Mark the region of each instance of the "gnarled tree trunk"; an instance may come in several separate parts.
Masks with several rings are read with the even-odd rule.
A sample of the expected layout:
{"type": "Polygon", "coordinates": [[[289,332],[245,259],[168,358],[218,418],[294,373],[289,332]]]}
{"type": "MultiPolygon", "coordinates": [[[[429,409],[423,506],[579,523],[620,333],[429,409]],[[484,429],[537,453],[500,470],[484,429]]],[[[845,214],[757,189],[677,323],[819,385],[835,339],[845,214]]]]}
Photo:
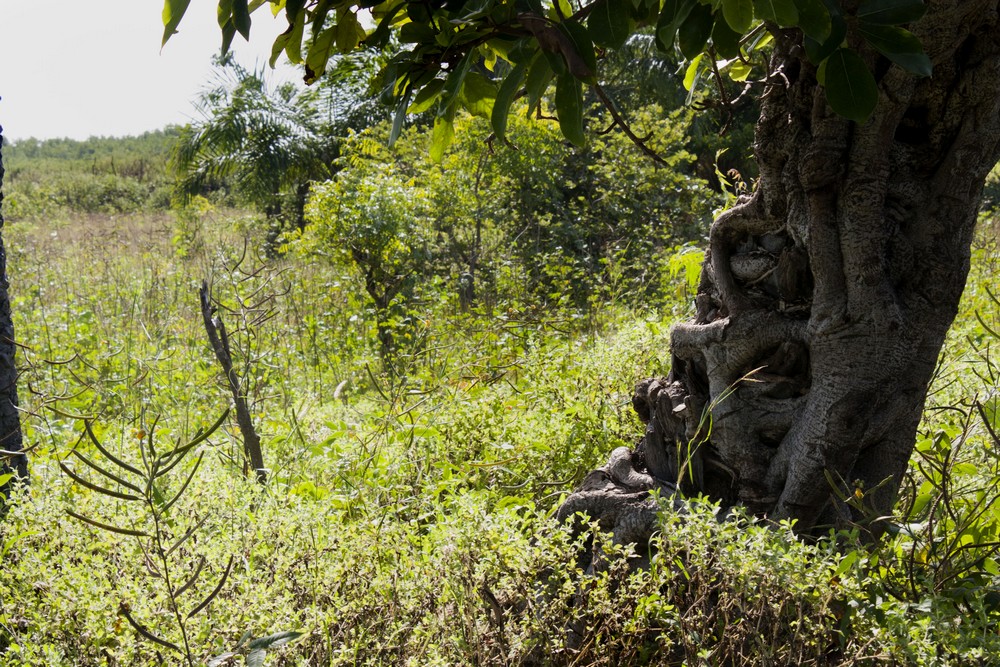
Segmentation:
{"type": "MultiPolygon", "coordinates": [[[[832,492],[830,478],[852,493],[860,485],[874,516],[889,514],[911,453],[928,386],[947,330],[956,314],[969,267],[970,249],[984,179],[1000,157],[1000,26],[997,0],[930,0],[927,15],[912,27],[935,66],[932,78],[918,79],[854,42],[873,66],[881,95],[873,118],[859,125],[831,112],[813,66],[805,58],[797,30],[778,35],[755,138],[761,177],[755,191],[713,223],[694,321],[676,326],[671,335],[673,365],[668,378],[640,382],[633,403],[648,429],[631,459],[631,470],[645,475],[644,487],[706,492],[726,505],[741,504],[769,520],[794,519],[801,534],[862,519],[832,492]]],[[[610,465],[567,503],[563,514],[585,509],[611,527],[623,523],[623,496],[635,507],[636,482],[619,481],[610,465]]]]}

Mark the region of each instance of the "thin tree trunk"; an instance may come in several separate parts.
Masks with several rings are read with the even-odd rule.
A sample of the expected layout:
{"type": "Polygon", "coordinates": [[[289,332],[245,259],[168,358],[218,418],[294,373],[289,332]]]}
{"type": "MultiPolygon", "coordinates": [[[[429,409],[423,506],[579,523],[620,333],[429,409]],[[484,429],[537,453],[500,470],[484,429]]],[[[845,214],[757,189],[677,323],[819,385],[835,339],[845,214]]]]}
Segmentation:
{"type": "Polygon", "coordinates": [[[255,429],[239,375],[234,367],[227,332],[221,319],[213,317],[215,309],[212,305],[207,283],[203,282],[199,292],[202,315],[211,346],[224,372],[234,403],[237,419],[237,423],[243,438],[244,454],[254,471],[259,482],[263,484],[266,480],[267,475],[263,459],[260,438],[255,429]]]}
{"type": "MultiPolygon", "coordinates": [[[[648,429],[632,458],[632,471],[647,475],[645,487],[707,493],[725,505],[741,504],[771,520],[794,519],[799,533],[861,523],[877,538],[884,524],[870,520],[890,514],[912,450],[928,386],[965,285],[977,212],[985,177],[1000,157],[1000,29],[997,0],[939,0],[913,28],[934,64],[934,76],[920,80],[853,43],[870,60],[879,81],[880,101],[872,118],[860,125],[836,116],[828,107],[814,67],[803,58],[798,30],[778,36],[755,140],[760,175],[756,190],[714,221],[694,321],[674,327],[671,339],[673,362],[669,377],[640,382],[633,403],[648,429]],[[836,499],[844,494],[865,499],[866,511],[859,511],[836,499]]],[[[601,493],[621,495],[624,486],[614,481],[601,493]]]]}
{"type": "MultiPolygon", "coordinates": [[[[2,233],[4,222],[2,211],[3,194],[2,189],[4,172],[2,160],[2,128],[0,128],[0,462],[0,473],[14,473],[21,481],[28,481],[27,458],[23,451],[23,445],[18,403],[15,335],[12,318],[7,271],[7,258],[2,233]]],[[[5,497],[9,494],[10,484],[0,486],[0,491],[5,497]]]]}

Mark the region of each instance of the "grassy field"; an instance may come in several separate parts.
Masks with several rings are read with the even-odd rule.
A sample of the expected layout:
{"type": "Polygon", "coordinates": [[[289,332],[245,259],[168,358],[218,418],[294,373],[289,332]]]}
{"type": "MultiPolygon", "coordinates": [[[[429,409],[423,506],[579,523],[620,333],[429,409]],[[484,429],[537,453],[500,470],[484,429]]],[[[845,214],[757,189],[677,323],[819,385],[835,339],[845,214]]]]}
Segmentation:
{"type": "MultiPolygon", "coordinates": [[[[996,238],[985,221],[964,304],[942,360],[898,518],[900,532],[879,549],[800,543],[786,527],[768,528],[743,519],[719,523],[712,505],[698,501],[684,517],[666,512],[651,570],[630,575],[621,560],[596,577],[583,578],[575,566],[576,543],[550,519],[561,498],[615,447],[634,444],[642,429],[629,404],[634,381],[667,370],[669,326],[688,311],[689,286],[679,274],[673,300],[652,312],[612,303],[587,311],[500,305],[488,312],[463,313],[446,289],[418,304],[401,350],[387,369],[374,342],[376,325],[357,276],[313,256],[262,259],[242,238],[253,222],[239,212],[215,210],[179,222],[169,214],[71,217],[58,222],[20,221],[6,226],[16,328],[23,354],[20,390],[33,479],[0,526],[0,664],[23,665],[253,664],[287,665],[642,664],[991,664],[1000,659],[997,478],[999,444],[985,427],[998,424],[996,261],[996,238]],[[245,473],[239,433],[231,416],[197,446],[170,458],[224,415],[231,402],[205,335],[196,291],[208,280],[231,338],[263,446],[269,481],[263,486],[245,473]],[[146,471],[153,460],[180,463],[150,481],[146,471]]],[[[594,549],[629,551],[597,538],[594,549]]]]}

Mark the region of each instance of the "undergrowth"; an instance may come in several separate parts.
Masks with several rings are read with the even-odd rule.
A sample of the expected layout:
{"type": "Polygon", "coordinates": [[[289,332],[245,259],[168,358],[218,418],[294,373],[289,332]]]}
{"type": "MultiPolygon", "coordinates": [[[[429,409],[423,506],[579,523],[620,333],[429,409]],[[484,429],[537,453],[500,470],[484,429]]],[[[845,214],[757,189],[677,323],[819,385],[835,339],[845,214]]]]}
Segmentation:
{"type": "Polygon", "coordinates": [[[311,258],[258,259],[249,282],[232,270],[235,244],[210,237],[179,260],[170,241],[172,225],[128,217],[94,219],[89,225],[9,227],[18,333],[24,352],[21,392],[33,482],[10,502],[0,541],[0,655],[4,664],[88,665],[253,664],[289,665],[624,664],[703,665],[991,664],[999,657],[997,547],[997,333],[1000,311],[990,279],[993,247],[979,248],[964,309],[948,344],[891,536],[875,549],[845,535],[810,545],[795,539],[789,526],[765,526],[695,499],[681,514],[665,511],[648,571],[632,572],[627,548],[591,531],[574,541],[551,518],[561,499],[616,446],[632,445],[642,428],[630,407],[632,382],[667,368],[669,323],[687,309],[684,252],[677,255],[676,289],[647,309],[623,299],[545,312],[515,303],[463,314],[454,294],[423,292],[388,368],[375,343],[376,322],[356,277],[311,258]],[[211,426],[227,406],[226,391],[200,325],[196,290],[208,278],[237,331],[269,474],[266,486],[245,477],[236,425],[211,426]],[[141,473],[155,458],[199,439],[169,474],[150,481],[115,468],[115,459],[141,473]],[[585,542],[608,552],[604,571],[585,577],[574,565],[585,542]],[[238,317],[256,285],[271,291],[269,318],[238,317]],[[104,253],[108,231],[118,230],[130,252],[104,253]]]}

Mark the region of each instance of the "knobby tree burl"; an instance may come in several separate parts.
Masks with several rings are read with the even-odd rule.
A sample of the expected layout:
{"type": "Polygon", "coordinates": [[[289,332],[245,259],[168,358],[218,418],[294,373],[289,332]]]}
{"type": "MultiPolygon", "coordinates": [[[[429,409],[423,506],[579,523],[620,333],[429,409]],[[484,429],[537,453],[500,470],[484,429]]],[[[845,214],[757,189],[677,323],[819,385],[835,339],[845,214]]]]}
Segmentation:
{"type": "Polygon", "coordinates": [[[832,113],[814,67],[804,56],[800,31],[778,31],[754,143],[761,176],[756,189],[713,223],[693,321],[675,326],[671,335],[672,367],[667,377],[639,382],[632,402],[647,428],[637,452],[590,477],[561,513],[584,511],[603,518],[605,527],[630,526],[632,540],[654,527],[651,502],[636,502],[647,487],[705,492],[725,505],[739,504],[772,520],[794,519],[800,533],[889,514],[909,460],[926,394],[947,330],[955,317],[969,268],[970,250],[984,178],[1000,157],[1000,29],[997,1],[939,0],[913,28],[933,64],[933,77],[917,78],[860,48],[878,78],[878,104],[868,121],[857,123],[832,113]],[[831,480],[847,495],[866,489],[867,518],[836,498],[831,480]],[[613,473],[614,468],[647,472],[647,477],[626,479],[613,473]]]}
{"type": "MultiPolygon", "coordinates": [[[[384,98],[395,105],[394,138],[411,110],[436,109],[431,156],[440,156],[453,135],[453,120],[459,108],[489,117],[500,141],[515,100],[526,100],[529,113],[554,111],[567,140],[585,142],[584,87],[607,106],[621,132],[629,128],[603,87],[600,53],[621,47],[636,30],[651,29],[661,50],[677,50],[692,63],[686,78],[746,81],[761,103],[754,147],[761,177],[753,190],[713,223],[693,321],[674,327],[671,340],[673,362],[668,376],[639,382],[633,402],[647,429],[635,451],[620,449],[565,502],[562,517],[584,510],[624,541],[641,541],[655,526],[656,504],[649,491],[705,492],[725,505],[741,505],[772,520],[792,519],[803,534],[859,519],[830,486],[842,486],[841,494],[863,489],[872,516],[889,514],[911,452],[929,381],[965,283],[978,204],[987,173],[1000,157],[1000,0],[746,0],[451,0],[443,3],[406,0],[269,0],[288,20],[288,30],[275,41],[274,58],[283,53],[304,67],[307,82],[323,74],[332,53],[382,47],[395,35],[403,45],[380,73],[384,98]],[[368,31],[357,17],[368,10],[376,25],[368,31]]],[[[265,3],[228,0],[219,4],[224,51],[237,32],[249,37],[252,10],[265,3]]],[[[165,40],[174,32],[187,5],[186,0],[165,0],[165,40]]]]}

